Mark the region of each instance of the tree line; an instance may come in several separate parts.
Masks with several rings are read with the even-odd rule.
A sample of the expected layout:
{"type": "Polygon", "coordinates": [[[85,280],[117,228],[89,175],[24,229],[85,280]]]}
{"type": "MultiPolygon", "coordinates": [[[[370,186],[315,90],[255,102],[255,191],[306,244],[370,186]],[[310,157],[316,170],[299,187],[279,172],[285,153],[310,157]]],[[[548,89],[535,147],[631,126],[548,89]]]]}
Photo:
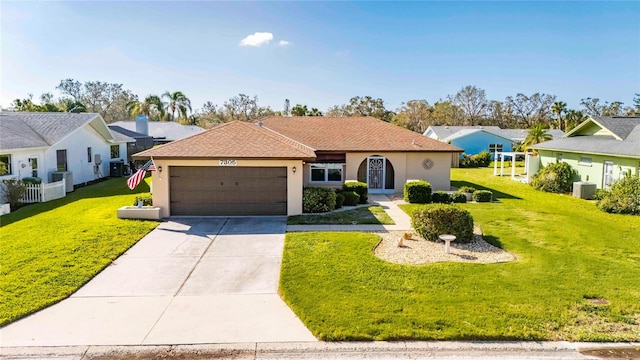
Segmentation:
{"type": "Polygon", "coordinates": [[[15,99],[10,106],[12,111],[51,112],[99,112],[107,123],[130,119],[137,115],[147,115],[151,121],[174,121],[208,128],[217,124],[236,120],[253,121],[266,116],[372,116],[414,131],[423,132],[432,125],[467,126],[471,125],[498,126],[502,128],[531,128],[535,126],[560,129],[566,132],[590,116],[640,116],[640,94],[635,94],[632,106],[626,106],[620,101],[609,102],[589,97],[581,99],[580,109],[568,109],[566,103],[558,100],[556,95],[537,93],[529,95],[519,93],[514,96],[507,96],[503,101],[487,99],[485,90],[471,85],[463,87],[456,93],[431,103],[426,100],[408,100],[394,110],[387,109],[383,99],[369,96],[354,96],[347,103],[332,106],[325,111],[305,104],[296,104],[292,107],[289,100],[285,98],[283,110],[274,110],[268,106],[260,106],[258,97],[241,94],[230,98],[221,105],[208,101],[199,109],[193,110],[190,99],[181,91],[167,91],[159,95],[149,95],[141,99],[121,84],[96,81],[79,82],[73,79],[64,79],[55,87],[62,95],[56,99],[51,92],[40,95],[40,104],[34,103],[32,94],[24,99],[15,99]]]}

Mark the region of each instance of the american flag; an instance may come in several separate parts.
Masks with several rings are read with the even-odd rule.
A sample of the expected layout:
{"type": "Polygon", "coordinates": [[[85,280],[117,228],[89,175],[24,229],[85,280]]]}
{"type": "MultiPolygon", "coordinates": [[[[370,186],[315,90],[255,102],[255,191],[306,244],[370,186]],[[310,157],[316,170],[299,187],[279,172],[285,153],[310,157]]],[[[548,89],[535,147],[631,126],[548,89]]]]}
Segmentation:
{"type": "Polygon", "coordinates": [[[127,180],[127,184],[130,189],[132,190],[136,187],[137,187],[144,177],[147,171],[155,171],[156,169],[153,160],[149,160],[148,162],[139,169],[127,180]]]}

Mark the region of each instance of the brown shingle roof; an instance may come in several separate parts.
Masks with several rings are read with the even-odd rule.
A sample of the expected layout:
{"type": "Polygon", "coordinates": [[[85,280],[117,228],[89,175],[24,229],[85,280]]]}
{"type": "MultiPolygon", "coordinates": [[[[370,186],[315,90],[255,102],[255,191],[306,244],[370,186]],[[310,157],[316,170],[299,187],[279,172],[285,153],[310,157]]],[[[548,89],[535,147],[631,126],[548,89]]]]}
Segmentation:
{"type": "Polygon", "coordinates": [[[295,159],[312,160],[316,157],[313,149],[305,145],[278,134],[269,129],[263,128],[253,123],[234,121],[216,127],[201,133],[154,148],[136,154],[135,157],[182,158],[250,158],[295,159]]]}
{"type": "Polygon", "coordinates": [[[262,119],[263,126],[283,135],[320,151],[386,151],[417,152],[424,151],[447,152],[463,152],[459,148],[427,137],[423,135],[371,117],[270,117],[262,119]]]}

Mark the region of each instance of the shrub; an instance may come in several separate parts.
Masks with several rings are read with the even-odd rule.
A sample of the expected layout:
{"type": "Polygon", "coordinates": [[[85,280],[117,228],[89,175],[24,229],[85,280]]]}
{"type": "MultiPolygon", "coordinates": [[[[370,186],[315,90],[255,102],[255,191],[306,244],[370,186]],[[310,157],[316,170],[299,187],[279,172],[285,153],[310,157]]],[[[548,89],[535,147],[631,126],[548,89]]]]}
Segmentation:
{"type": "Polygon", "coordinates": [[[532,179],[531,184],[535,189],[547,192],[558,193],[567,193],[571,191],[572,183],[575,177],[575,172],[568,163],[561,162],[559,163],[550,164],[540,170],[532,179]]]}
{"type": "Polygon", "coordinates": [[[465,194],[466,193],[462,193],[459,192],[455,193],[450,194],[450,196],[451,202],[456,203],[465,203],[467,202],[467,198],[465,194]]]}
{"type": "Polygon", "coordinates": [[[437,191],[431,194],[431,202],[436,203],[443,203],[447,204],[451,202],[451,198],[449,194],[447,192],[443,191],[437,191]]]}
{"type": "Polygon", "coordinates": [[[451,234],[456,236],[456,242],[465,243],[472,241],[473,237],[473,218],[469,212],[454,205],[442,204],[433,204],[415,211],[412,216],[412,224],[417,233],[425,239],[432,241],[438,240],[438,236],[442,234],[451,234]]]}
{"type": "Polygon", "coordinates": [[[344,197],[344,205],[347,206],[354,206],[358,204],[360,199],[360,195],[353,191],[344,191],[342,193],[344,197]]]}
{"type": "Polygon", "coordinates": [[[592,198],[594,200],[601,200],[606,197],[609,193],[609,191],[605,189],[596,189],[596,190],[592,198]]]}
{"type": "Polygon", "coordinates": [[[483,151],[475,155],[462,154],[462,158],[460,161],[460,167],[465,168],[469,168],[486,167],[490,165],[491,159],[491,155],[488,151],[483,151]]]}
{"type": "Polygon", "coordinates": [[[12,179],[2,180],[2,186],[5,194],[5,201],[10,204],[10,207],[12,211],[18,208],[21,204],[24,196],[26,192],[26,187],[25,183],[21,180],[12,179]]]}
{"type": "Polygon", "coordinates": [[[413,181],[405,183],[404,188],[404,200],[409,203],[429,203],[431,200],[431,191],[432,191],[430,183],[421,179],[420,181],[413,181]]]}
{"type": "Polygon", "coordinates": [[[492,201],[492,199],[493,195],[491,191],[487,190],[478,190],[473,193],[473,200],[477,202],[488,202],[492,201]]]}
{"type": "Polygon", "coordinates": [[[340,192],[336,192],[336,202],[335,209],[338,209],[343,207],[345,199],[345,196],[340,192]]]}
{"type": "Polygon", "coordinates": [[[336,193],[331,188],[309,187],[303,190],[303,212],[308,213],[316,213],[327,212],[335,209],[336,201],[336,193]]]}
{"type": "Polygon", "coordinates": [[[153,205],[152,200],[152,196],[148,195],[141,195],[136,197],[133,205],[136,207],[141,200],[143,202],[143,206],[151,206],[153,205]]]}
{"type": "Polygon", "coordinates": [[[636,177],[627,176],[622,179],[612,184],[610,190],[604,194],[603,198],[597,202],[597,207],[604,211],[611,213],[640,215],[640,178],[636,177]]]}
{"type": "Polygon", "coordinates": [[[458,189],[459,194],[460,193],[468,193],[473,194],[477,189],[474,188],[469,186],[463,186],[458,189]]]}
{"type": "Polygon", "coordinates": [[[42,183],[42,179],[38,177],[26,177],[21,180],[26,184],[40,184],[42,183]]]}
{"type": "Polygon", "coordinates": [[[366,183],[360,182],[346,182],[343,186],[343,191],[348,192],[352,191],[357,193],[359,196],[359,203],[362,204],[366,204],[368,200],[368,188],[366,183]]]}

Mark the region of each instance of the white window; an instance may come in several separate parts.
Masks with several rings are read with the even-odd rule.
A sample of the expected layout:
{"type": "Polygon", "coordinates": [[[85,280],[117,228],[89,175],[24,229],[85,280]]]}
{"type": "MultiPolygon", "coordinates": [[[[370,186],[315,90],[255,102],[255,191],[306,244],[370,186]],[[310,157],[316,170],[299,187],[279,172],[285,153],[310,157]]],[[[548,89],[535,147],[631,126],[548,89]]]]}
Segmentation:
{"type": "Polygon", "coordinates": [[[343,169],[342,164],[327,164],[310,164],[310,182],[341,182],[343,177],[342,175],[343,169]]]}
{"type": "Polygon", "coordinates": [[[490,153],[501,152],[503,151],[503,144],[489,144],[489,151],[490,153]]]}
{"type": "Polygon", "coordinates": [[[581,156],[579,162],[580,166],[581,165],[591,166],[592,162],[592,158],[591,157],[581,156]]]}

